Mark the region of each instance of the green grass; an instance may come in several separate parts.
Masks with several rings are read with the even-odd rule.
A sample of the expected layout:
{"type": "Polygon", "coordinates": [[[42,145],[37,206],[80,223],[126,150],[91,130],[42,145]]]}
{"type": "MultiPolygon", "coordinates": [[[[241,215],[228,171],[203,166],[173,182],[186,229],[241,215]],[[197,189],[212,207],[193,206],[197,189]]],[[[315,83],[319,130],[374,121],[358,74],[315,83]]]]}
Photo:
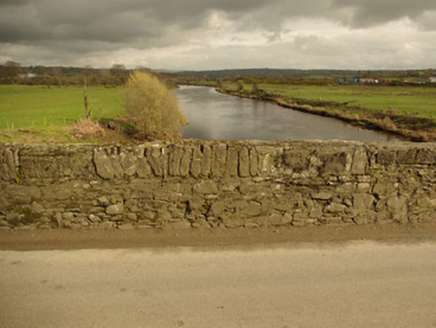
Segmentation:
{"type": "MultiPolygon", "coordinates": [[[[16,129],[32,129],[32,131],[41,131],[41,129],[54,130],[58,127],[63,127],[71,124],[85,116],[84,104],[83,89],[74,87],[64,88],[53,87],[49,89],[39,86],[22,86],[0,85],[0,130],[10,131],[16,129]]],[[[90,107],[93,111],[93,118],[112,118],[123,113],[122,98],[122,88],[107,89],[98,87],[88,87],[87,91],[90,107]]]]}
{"type": "MultiPolygon", "coordinates": [[[[377,86],[352,85],[348,86],[308,86],[280,85],[262,84],[258,87],[269,93],[277,94],[283,97],[287,100],[298,99],[303,99],[319,101],[331,101],[341,103],[351,102],[347,105],[351,107],[356,106],[378,111],[387,111],[391,110],[400,114],[411,114],[419,117],[436,119],[436,88],[414,87],[399,87],[377,86]]],[[[247,86],[247,90],[250,90],[250,86],[247,86]]]]}

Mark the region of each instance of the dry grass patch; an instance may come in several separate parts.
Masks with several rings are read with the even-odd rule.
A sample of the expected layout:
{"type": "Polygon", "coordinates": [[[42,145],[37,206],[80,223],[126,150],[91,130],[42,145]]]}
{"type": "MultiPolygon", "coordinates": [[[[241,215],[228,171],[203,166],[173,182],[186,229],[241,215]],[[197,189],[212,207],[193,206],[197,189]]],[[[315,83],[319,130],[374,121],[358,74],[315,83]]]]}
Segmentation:
{"type": "Polygon", "coordinates": [[[98,122],[93,121],[90,119],[81,119],[76,123],[69,127],[69,133],[78,139],[86,140],[91,139],[95,139],[93,138],[100,139],[105,136],[105,130],[100,126],[98,122]]]}

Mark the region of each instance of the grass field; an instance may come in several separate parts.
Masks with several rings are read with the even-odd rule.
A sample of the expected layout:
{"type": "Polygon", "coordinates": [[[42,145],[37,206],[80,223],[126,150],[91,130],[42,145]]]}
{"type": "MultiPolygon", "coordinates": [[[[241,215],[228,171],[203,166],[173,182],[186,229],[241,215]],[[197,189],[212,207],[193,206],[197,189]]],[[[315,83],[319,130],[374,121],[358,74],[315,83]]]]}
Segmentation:
{"type": "MultiPolygon", "coordinates": [[[[414,87],[367,86],[363,85],[314,86],[282,85],[268,84],[260,84],[259,88],[270,94],[274,94],[279,96],[288,101],[301,100],[323,101],[328,102],[347,103],[351,110],[355,106],[377,111],[393,111],[402,114],[407,114],[427,118],[436,118],[436,88],[414,87]]],[[[244,90],[251,91],[251,85],[245,85],[244,90]]]]}
{"type": "MultiPolygon", "coordinates": [[[[55,87],[48,89],[41,86],[20,86],[2,85],[0,88],[0,129],[4,130],[8,130],[24,128],[52,127],[69,125],[81,118],[85,118],[83,89],[74,87],[64,88],[55,87]]],[[[118,88],[109,89],[94,87],[88,87],[87,91],[90,108],[93,109],[93,118],[97,119],[101,117],[111,118],[116,116],[122,112],[122,89],[118,88]]]]}
{"type": "Polygon", "coordinates": [[[345,103],[349,102],[349,106],[359,106],[380,111],[392,110],[399,113],[406,114],[412,114],[419,117],[436,118],[436,88],[413,87],[363,86],[358,85],[342,86],[285,86],[261,85],[260,87],[269,93],[277,93],[288,98],[295,98],[326,101],[332,101],[341,103],[345,103]]]}
{"type": "MultiPolygon", "coordinates": [[[[83,89],[75,87],[61,88],[57,87],[47,88],[39,86],[0,85],[0,142],[78,142],[82,140],[72,136],[69,127],[81,119],[85,119],[84,98],[83,89]]],[[[102,118],[114,118],[123,114],[122,88],[115,88],[109,89],[98,87],[88,87],[87,92],[89,107],[92,111],[92,118],[96,120],[102,118]]],[[[113,137],[110,133],[105,136],[113,137]]],[[[97,139],[89,141],[100,141],[97,139]]]]}

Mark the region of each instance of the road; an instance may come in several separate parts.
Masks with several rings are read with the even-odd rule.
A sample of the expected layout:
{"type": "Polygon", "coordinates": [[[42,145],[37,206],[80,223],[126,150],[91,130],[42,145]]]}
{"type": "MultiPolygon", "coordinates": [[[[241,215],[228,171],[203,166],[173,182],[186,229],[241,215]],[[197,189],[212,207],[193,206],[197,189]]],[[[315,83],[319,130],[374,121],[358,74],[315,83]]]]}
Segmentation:
{"type": "Polygon", "coordinates": [[[25,251],[0,251],[0,327],[247,327],[436,327],[436,242],[414,243],[383,243],[372,241],[353,241],[336,243],[308,243],[237,247],[180,247],[125,249],[25,251]]]}

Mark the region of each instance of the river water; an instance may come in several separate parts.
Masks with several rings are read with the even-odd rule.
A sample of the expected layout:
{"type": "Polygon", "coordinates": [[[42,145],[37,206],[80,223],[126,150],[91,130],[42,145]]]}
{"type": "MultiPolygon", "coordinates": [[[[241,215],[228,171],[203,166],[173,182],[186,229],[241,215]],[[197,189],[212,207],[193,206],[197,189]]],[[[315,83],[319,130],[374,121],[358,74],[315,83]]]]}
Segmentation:
{"type": "Polygon", "coordinates": [[[248,139],[263,140],[307,140],[314,139],[327,140],[331,139],[365,141],[378,141],[395,140],[392,136],[369,130],[358,128],[337,120],[284,108],[270,102],[247,99],[221,94],[209,87],[182,86],[175,93],[183,109],[185,115],[189,121],[189,125],[183,128],[183,139],[219,140],[244,140],[248,139]]]}

